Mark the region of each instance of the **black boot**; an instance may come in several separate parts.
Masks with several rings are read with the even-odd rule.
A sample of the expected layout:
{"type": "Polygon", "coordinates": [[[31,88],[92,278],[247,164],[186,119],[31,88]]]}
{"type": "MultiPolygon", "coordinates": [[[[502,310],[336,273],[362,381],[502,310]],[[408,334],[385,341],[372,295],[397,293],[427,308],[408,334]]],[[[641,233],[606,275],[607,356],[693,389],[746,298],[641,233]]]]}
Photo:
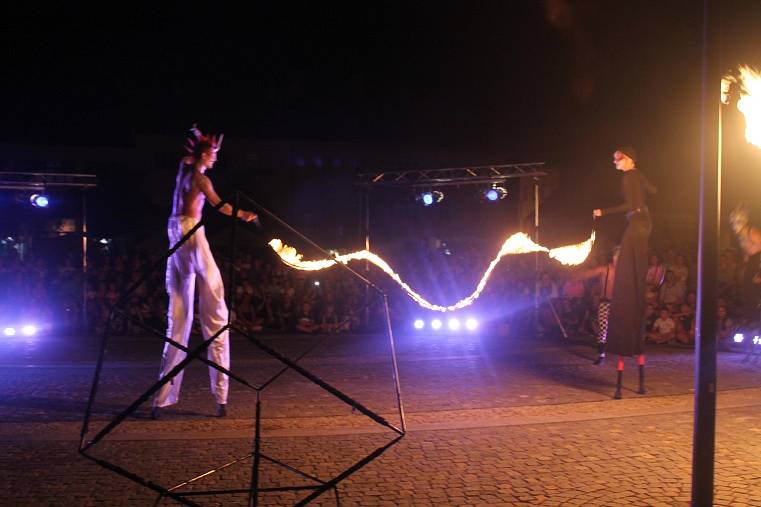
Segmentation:
{"type": "Polygon", "coordinates": [[[597,359],[593,362],[594,365],[598,365],[601,364],[606,356],[605,348],[605,344],[604,342],[600,342],[599,344],[598,342],[598,355],[597,359]]]}
{"type": "Polygon", "coordinates": [[[613,397],[615,399],[621,399],[622,397],[621,389],[622,385],[622,376],[623,372],[619,370],[617,373],[617,381],[616,390],[613,397]]]}
{"type": "Polygon", "coordinates": [[[644,365],[639,365],[639,387],[637,393],[643,395],[647,392],[646,391],[644,381],[645,376],[644,373],[644,365]]]}

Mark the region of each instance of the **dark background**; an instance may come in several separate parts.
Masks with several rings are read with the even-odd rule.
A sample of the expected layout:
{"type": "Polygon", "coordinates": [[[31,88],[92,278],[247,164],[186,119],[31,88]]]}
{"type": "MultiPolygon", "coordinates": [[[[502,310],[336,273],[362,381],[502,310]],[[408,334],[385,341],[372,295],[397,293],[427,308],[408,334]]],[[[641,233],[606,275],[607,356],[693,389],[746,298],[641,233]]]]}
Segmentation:
{"type": "MultiPolygon", "coordinates": [[[[440,162],[484,163],[546,161],[555,173],[554,188],[542,203],[546,224],[573,224],[581,240],[590,228],[590,209],[618,203],[618,181],[610,156],[617,144],[634,144],[640,153],[640,166],[661,189],[652,204],[657,217],[695,217],[697,198],[702,1],[549,1],[407,2],[336,4],[298,2],[254,3],[244,10],[225,5],[174,3],[79,7],[73,4],[3,8],[0,138],[8,161],[15,146],[80,150],[135,149],[133,157],[94,169],[102,183],[93,202],[93,226],[106,230],[129,222],[141,227],[166,218],[175,168],[187,129],[192,123],[227,136],[214,177],[220,189],[242,188],[311,233],[336,225],[328,241],[358,236],[357,201],[351,182],[356,172],[377,170],[400,157],[414,166],[437,165],[439,159],[419,153],[444,153],[440,162]],[[280,168],[255,158],[248,168],[237,163],[235,143],[287,143],[291,159],[305,146],[339,146],[338,151],[362,153],[328,165],[306,154],[307,165],[280,168]],[[159,161],[141,159],[143,140],[152,139],[167,155],[159,161]]],[[[733,107],[725,114],[724,207],[753,199],[761,182],[761,151],[742,139],[743,120],[733,107]]],[[[721,60],[728,71],[743,63],[761,67],[761,2],[721,1],[721,60]]],[[[446,223],[469,220],[475,232],[493,236],[493,222],[478,220],[480,208],[462,206],[444,213],[446,223]]]]}

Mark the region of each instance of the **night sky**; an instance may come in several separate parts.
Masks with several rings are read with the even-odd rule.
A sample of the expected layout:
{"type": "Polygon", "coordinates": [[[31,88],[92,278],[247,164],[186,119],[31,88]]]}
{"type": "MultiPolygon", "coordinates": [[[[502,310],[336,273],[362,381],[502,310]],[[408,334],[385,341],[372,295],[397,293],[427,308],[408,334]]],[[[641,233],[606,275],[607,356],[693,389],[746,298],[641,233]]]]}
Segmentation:
{"type": "MultiPolygon", "coordinates": [[[[206,2],[202,7],[186,3],[122,4],[84,9],[70,3],[43,7],[6,7],[3,19],[2,144],[75,144],[81,146],[129,146],[137,134],[177,135],[194,122],[232,138],[377,143],[392,151],[397,146],[441,147],[499,158],[494,163],[545,160],[562,173],[561,185],[574,185],[572,194],[584,196],[583,213],[598,192],[618,191],[610,155],[617,144],[634,144],[640,152],[640,165],[669,197],[661,206],[689,210],[696,198],[698,145],[702,1],[533,1],[323,3],[252,3],[246,11],[206,2]]],[[[722,61],[728,70],[744,62],[761,68],[761,5],[760,1],[722,1],[722,61]]],[[[727,158],[729,166],[761,166],[758,152],[739,141],[727,158]]],[[[727,190],[741,192],[761,183],[757,171],[727,182],[727,190]]],[[[738,114],[729,114],[727,129],[733,136],[743,128],[738,114]]],[[[613,204],[616,195],[601,204],[613,204]]]]}

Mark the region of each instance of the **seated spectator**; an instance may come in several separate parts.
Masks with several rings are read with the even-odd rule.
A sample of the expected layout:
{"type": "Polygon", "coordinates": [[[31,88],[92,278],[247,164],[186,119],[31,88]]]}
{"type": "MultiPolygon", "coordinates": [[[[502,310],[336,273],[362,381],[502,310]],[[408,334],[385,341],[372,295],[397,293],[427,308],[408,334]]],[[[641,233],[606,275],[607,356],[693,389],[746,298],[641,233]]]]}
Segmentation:
{"type": "Polygon", "coordinates": [[[671,316],[668,307],[662,307],[659,312],[659,316],[655,321],[651,330],[646,337],[652,342],[658,344],[667,343],[675,338],[676,334],[676,323],[671,316]]]}
{"type": "Polygon", "coordinates": [[[681,343],[688,344],[694,342],[695,334],[694,323],[695,315],[695,311],[691,308],[689,304],[685,302],[680,305],[680,310],[671,316],[677,321],[676,339],[681,343]]]}
{"type": "Polygon", "coordinates": [[[655,304],[648,303],[646,306],[645,315],[645,338],[652,329],[654,323],[658,316],[656,309],[657,308],[655,304]]]}
{"type": "Polygon", "coordinates": [[[303,301],[301,306],[301,310],[295,318],[295,326],[296,330],[306,333],[312,333],[320,330],[321,326],[317,323],[315,321],[311,303],[307,301],[303,301]]]}
{"type": "Polygon", "coordinates": [[[349,328],[349,319],[347,318],[342,321],[338,316],[336,312],[335,305],[329,302],[325,307],[320,318],[321,321],[319,326],[321,331],[325,333],[336,333],[348,330],[349,328]]]}
{"type": "Polygon", "coordinates": [[[723,350],[729,349],[730,343],[733,337],[735,330],[735,326],[733,321],[730,317],[726,306],[720,305],[717,310],[718,319],[717,332],[717,340],[719,348],[723,350]]]}
{"type": "Polygon", "coordinates": [[[682,284],[678,282],[676,275],[672,270],[667,270],[665,278],[665,281],[661,287],[659,293],[659,304],[662,305],[680,304],[684,300],[685,292],[685,288],[682,284]]]}

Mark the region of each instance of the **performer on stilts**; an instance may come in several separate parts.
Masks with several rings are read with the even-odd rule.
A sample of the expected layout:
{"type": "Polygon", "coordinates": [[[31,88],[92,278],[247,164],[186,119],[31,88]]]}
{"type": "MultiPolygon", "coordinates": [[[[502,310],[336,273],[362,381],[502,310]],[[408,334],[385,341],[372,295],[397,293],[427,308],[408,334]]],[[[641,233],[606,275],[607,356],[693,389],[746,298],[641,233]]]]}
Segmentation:
{"type": "MultiPolygon", "coordinates": [[[[213,257],[205,235],[204,227],[200,227],[167,261],[166,286],[169,297],[167,338],[186,347],[193,323],[194,294],[197,281],[199,292],[199,314],[202,336],[206,341],[228,323],[228,310],[225,302],[222,277],[213,257]]],[[[180,163],[173,195],[172,212],[168,222],[169,243],[171,248],[201,220],[203,206],[207,199],[215,207],[221,201],[205,172],[214,166],[224,136],[215,137],[202,134],[195,126],[191,130],[193,136],[188,139],[187,153],[180,163]]],[[[151,418],[158,419],[162,408],[178,402],[184,372],[180,371],[169,383],[163,385],[154,398],[151,418]]],[[[211,390],[217,404],[217,416],[225,417],[228,393],[229,377],[209,366],[211,390]]],[[[207,351],[207,359],[229,370],[230,363],[229,348],[229,334],[226,330],[212,342],[207,351]]],[[[187,356],[185,352],[167,342],[164,347],[160,375],[161,379],[187,356]]],[[[249,222],[258,220],[257,215],[251,211],[237,210],[237,218],[249,222]]],[[[232,205],[226,204],[219,208],[220,212],[229,216],[233,211],[232,205]]]]}
{"type": "Polygon", "coordinates": [[[657,188],[636,167],[636,150],[627,146],[616,150],[613,155],[613,161],[617,170],[622,171],[622,191],[624,202],[620,205],[605,209],[593,209],[593,216],[600,217],[615,213],[625,212],[628,222],[621,241],[610,308],[607,338],[607,352],[618,355],[617,366],[617,380],[614,398],[620,400],[624,365],[623,356],[637,356],[637,363],[639,367],[639,394],[645,394],[644,375],[645,358],[644,351],[644,326],[648,241],[653,226],[646,200],[646,193],[657,193],[657,188]]]}

